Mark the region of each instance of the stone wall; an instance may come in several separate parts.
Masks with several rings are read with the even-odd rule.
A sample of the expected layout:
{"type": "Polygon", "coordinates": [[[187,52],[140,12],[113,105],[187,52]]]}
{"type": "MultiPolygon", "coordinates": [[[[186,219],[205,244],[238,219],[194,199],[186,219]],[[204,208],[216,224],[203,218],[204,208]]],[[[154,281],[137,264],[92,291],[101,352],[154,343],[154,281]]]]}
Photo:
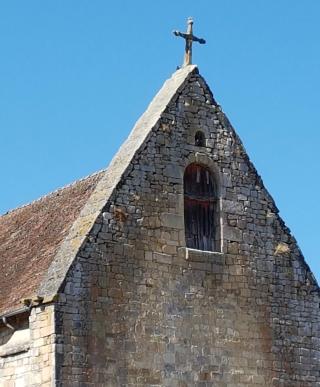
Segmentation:
{"type": "Polygon", "coordinates": [[[41,307],[33,308],[30,313],[19,316],[8,318],[8,322],[16,329],[14,331],[6,326],[1,326],[0,331],[0,387],[33,387],[44,386],[48,387],[54,385],[55,371],[55,359],[54,354],[55,350],[54,321],[54,309],[53,304],[41,307]]]}
{"type": "Polygon", "coordinates": [[[70,271],[61,292],[56,314],[57,338],[57,372],[58,386],[217,386],[221,387],[268,386],[308,387],[320,385],[320,334],[319,289],[293,238],[279,217],[277,208],[249,160],[240,141],[200,76],[194,73],[186,82],[182,91],[169,105],[143,146],[135,156],[92,230],[70,271]],[[219,187],[221,251],[212,253],[185,249],[183,211],[183,174],[186,166],[192,162],[201,163],[211,168],[219,187]],[[206,147],[194,146],[194,133],[200,129],[206,134],[206,147]]]}

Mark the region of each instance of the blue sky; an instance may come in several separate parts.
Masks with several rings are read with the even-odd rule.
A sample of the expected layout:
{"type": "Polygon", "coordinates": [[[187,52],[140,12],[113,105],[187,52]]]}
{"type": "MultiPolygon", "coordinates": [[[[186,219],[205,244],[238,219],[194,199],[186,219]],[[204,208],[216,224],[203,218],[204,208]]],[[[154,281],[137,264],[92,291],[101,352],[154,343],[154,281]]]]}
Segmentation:
{"type": "Polygon", "coordinates": [[[320,266],[318,250],[318,223],[320,216],[319,193],[319,154],[320,52],[319,47],[320,25],[319,20],[320,4],[318,0],[295,1],[229,0],[221,2],[209,0],[191,1],[110,1],[57,0],[53,2],[36,0],[26,2],[13,0],[0,2],[0,92],[1,170],[0,213],[34,200],[38,197],[106,166],[156,92],[181,62],[183,55],[183,41],[171,35],[173,29],[185,30],[187,16],[193,16],[195,21],[194,30],[197,35],[206,39],[208,44],[194,47],[194,60],[243,141],[250,157],[275,200],[285,221],[295,236],[310,266],[320,281],[320,266]]]}

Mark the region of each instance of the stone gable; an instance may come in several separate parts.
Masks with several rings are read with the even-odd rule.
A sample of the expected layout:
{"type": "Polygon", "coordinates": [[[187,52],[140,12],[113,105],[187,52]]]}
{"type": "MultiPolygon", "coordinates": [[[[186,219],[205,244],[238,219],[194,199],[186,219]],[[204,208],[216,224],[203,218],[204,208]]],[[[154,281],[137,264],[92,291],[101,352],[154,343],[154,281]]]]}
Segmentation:
{"type": "Polygon", "coordinates": [[[106,170],[0,218],[0,257],[7,273],[12,273],[0,287],[4,313],[0,333],[0,386],[166,386],[170,387],[203,386],[233,387],[260,386],[312,387],[320,385],[320,335],[319,288],[294,239],[280,217],[275,204],[247,155],[240,140],[195,66],[187,66],[177,72],[167,81],[133,129],[129,137],[106,170]],[[186,197],[184,180],[187,168],[191,164],[205,178],[213,182],[214,192],[208,200],[214,215],[215,241],[211,252],[188,248],[186,238],[186,211],[188,200],[200,200],[186,197]],[[29,291],[32,295],[30,305],[22,311],[17,310],[19,302],[29,291]],[[7,286],[16,280],[17,286],[7,286]]]}
{"type": "Polygon", "coordinates": [[[277,208],[248,157],[238,137],[216,102],[202,77],[194,68],[184,76],[176,91],[171,94],[164,109],[158,109],[153,121],[136,127],[134,134],[139,137],[139,146],[130,149],[130,141],[124,148],[131,158],[125,161],[118,155],[113,164],[118,178],[91,230],[73,262],[60,291],[56,312],[57,341],[61,343],[57,357],[57,381],[63,385],[131,386],[317,386],[320,382],[320,354],[318,347],[320,340],[319,288],[294,239],[279,216],[277,208]],[[219,251],[207,252],[186,248],[184,224],[184,196],[183,179],[185,168],[193,162],[210,169],[218,185],[219,231],[220,244],[219,251]],[[205,134],[205,146],[195,146],[195,133],[200,130],[205,134]]]}

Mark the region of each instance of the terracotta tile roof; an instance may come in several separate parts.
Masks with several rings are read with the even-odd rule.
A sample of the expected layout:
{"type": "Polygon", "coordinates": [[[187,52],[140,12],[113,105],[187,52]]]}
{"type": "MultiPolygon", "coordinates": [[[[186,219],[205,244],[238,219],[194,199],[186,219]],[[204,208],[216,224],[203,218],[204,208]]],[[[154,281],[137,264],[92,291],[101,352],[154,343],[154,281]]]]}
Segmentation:
{"type": "Polygon", "coordinates": [[[171,101],[175,99],[193,74],[198,74],[198,69],[194,64],[178,70],[165,83],[133,128],[128,138],[114,157],[108,168],[104,171],[51,194],[29,205],[13,211],[6,215],[0,217],[0,315],[21,308],[20,299],[38,295],[45,297],[54,296],[59,290],[78,252],[100,213],[111,196],[134,157],[139,151],[150,133],[160,120],[161,116],[171,101]]]}
{"type": "Polygon", "coordinates": [[[23,306],[21,300],[35,295],[42,279],[51,263],[60,244],[63,240],[96,186],[103,173],[99,172],[39,199],[30,204],[12,211],[0,217],[0,315],[23,306]]]}

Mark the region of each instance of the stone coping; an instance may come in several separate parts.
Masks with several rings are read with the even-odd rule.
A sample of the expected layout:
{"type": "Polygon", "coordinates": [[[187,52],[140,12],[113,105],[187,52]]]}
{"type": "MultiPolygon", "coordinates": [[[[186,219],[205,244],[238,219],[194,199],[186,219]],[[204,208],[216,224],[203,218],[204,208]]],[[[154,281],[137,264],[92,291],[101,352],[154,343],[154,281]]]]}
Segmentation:
{"type": "Polygon", "coordinates": [[[30,348],[30,330],[31,329],[27,328],[25,329],[21,329],[13,332],[13,333],[8,342],[0,347],[0,357],[6,357],[15,355],[23,352],[27,352],[30,348]]]}

